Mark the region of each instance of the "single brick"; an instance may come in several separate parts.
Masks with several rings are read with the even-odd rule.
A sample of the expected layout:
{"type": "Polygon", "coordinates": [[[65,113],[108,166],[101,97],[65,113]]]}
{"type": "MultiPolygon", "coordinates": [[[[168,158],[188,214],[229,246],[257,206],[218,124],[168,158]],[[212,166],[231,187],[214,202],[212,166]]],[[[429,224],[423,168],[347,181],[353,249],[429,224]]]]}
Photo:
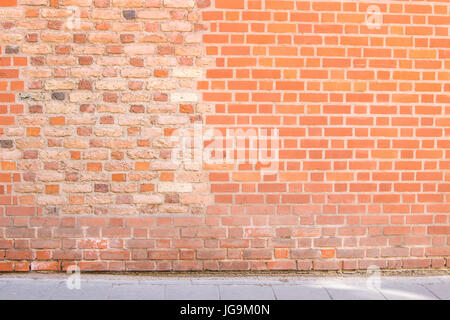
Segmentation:
{"type": "Polygon", "coordinates": [[[65,93],[63,92],[53,92],[52,95],[52,99],[57,100],[64,100],[65,98],[65,93]]]}
{"type": "Polygon", "coordinates": [[[123,12],[122,12],[125,19],[129,20],[136,19],[136,11],[134,10],[123,10],[123,12]]]}
{"type": "Polygon", "coordinates": [[[18,54],[19,52],[19,47],[17,46],[6,46],[5,49],[5,54],[18,54]]]}
{"type": "Polygon", "coordinates": [[[14,144],[13,145],[13,140],[0,140],[0,147],[3,148],[12,148],[14,144]]]}

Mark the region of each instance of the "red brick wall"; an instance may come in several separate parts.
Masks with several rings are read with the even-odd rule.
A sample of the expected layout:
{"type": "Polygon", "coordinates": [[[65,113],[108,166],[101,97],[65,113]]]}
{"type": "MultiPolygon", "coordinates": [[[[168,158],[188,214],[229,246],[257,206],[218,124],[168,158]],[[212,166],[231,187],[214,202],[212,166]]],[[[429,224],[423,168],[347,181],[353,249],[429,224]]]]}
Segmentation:
{"type": "Polygon", "coordinates": [[[447,268],[450,260],[450,36],[450,4],[446,1],[371,1],[139,0],[8,0],[0,2],[0,271],[63,270],[76,263],[82,270],[135,271],[170,270],[308,270],[365,269],[372,265],[390,269],[447,268]],[[246,136],[243,146],[223,148],[219,133],[231,141],[236,132],[246,136]],[[219,157],[229,151],[226,162],[219,157]]]}

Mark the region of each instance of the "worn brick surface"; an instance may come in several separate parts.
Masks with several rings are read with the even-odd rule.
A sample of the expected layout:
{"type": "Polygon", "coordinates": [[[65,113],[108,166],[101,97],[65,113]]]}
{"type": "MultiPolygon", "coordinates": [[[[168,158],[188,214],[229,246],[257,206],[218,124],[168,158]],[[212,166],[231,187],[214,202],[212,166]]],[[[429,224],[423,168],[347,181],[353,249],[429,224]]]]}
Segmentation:
{"type": "MultiPolygon", "coordinates": [[[[287,270],[314,270],[365,269],[372,265],[390,269],[447,268],[450,260],[450,5],[448,1],[389,1],[131,0],[1,0],[0,6],[0,271],[63,270],[76,263],[84,271],[287,270]],[[227,163],[174,161],[185,141],[173,140],[178,135],[192,137],[199,122],[203,131],[248,133],[260,148],[262,132],[278,133],[277,157],[268,162],[250,159],[249,152],[240,160],[227,163]],[[381,24],[376,28],[367,23],[374,18],[373,5],[380,9],[381,24]]],[[[195,147],[188,142],[186,149],[194,153],[195,147]]]]}

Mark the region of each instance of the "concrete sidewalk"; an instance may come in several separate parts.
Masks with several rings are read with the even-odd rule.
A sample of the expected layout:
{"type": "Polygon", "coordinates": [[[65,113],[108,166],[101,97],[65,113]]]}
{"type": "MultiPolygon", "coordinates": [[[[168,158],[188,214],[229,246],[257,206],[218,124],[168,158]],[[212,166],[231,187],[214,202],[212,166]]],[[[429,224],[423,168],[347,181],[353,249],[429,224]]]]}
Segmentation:
{"type": "MultiPolygon", "coordinates": [[[[450,300],[450,275],[408,277],[404,276],[383,276],[379,278],[369,277],[345,277],[275,276],[226,277],[167,277],[81,274],[80,289],[68,289],[68,282],[69,276],[64,274],[32,274],[20,275],[2,274],[0,278],[0,300],[21,299],[133,299],[160,300],[164,299],[195,300],[289,300],[318,299],[324,300],[355,299],[441,299],[450,300]]],[[[69,282],[69,286],[77,282],[69,282]]]]}

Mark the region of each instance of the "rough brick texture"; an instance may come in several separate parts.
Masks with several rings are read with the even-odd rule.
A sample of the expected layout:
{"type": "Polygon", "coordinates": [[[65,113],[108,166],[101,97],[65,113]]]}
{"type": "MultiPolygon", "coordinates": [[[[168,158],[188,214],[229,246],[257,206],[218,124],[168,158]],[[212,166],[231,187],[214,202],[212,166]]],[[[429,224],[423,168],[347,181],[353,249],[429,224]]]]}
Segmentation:
{"type": "Polygon", "coordinates": [[[0,271],[63,270],[75,263],[84,271],[255,270],[312,270],[365,269],[372,265],[390,269],[447,268],[450,264],[450,9],[449,1],[383,1],[137,0],[1,0],[0,15],[0,271]],[[247,132],[246,146],[255,140],[260,149],[263,132],[278,135],[275,156],[271,162],[251,159],[249,150],[237,161],[218,163],[173,160],[181,149],[195,154],[195,142],[174,139],[176,132],[187,138],[195,135],[194,124],[203,123],[201,131],[247,132]],[[367,22],[382,17],[376,28],[367,22]],[[373,4],[381,13],[370,11],[373,4]]]}

